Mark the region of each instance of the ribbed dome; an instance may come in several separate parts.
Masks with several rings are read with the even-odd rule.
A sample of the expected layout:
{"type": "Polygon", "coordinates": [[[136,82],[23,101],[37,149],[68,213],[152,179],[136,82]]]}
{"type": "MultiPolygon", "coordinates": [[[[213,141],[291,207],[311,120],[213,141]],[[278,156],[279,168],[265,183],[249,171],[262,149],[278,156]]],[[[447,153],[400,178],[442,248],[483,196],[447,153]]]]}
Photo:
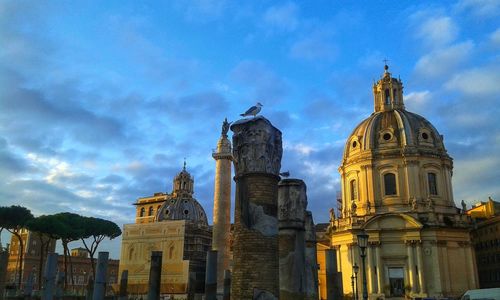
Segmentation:
{"type": "Polygon", "coordinates": [[[441,135],[431,123],[423,117],[417,114],[409,112],[403,109],[396,110],[374,112],[371,116],[361,122],[353,131],[347,141],[345,148],[345,156],[354,151],[360,150],[383,150],[391,148],[396,148],[415,147],[428,150],[435,150],[439,152],[446,153],[441,135]]]}
{"type": "Polygon", "coordinates": [[[176,220],[188,220],[193,221],[202,225],[208,226],[207,218],[205,212],[203,208],[196,199],[192,198],[178,198],[168,200],[164,203],[158,211],[157,217],[157,221],[176,220]]]}

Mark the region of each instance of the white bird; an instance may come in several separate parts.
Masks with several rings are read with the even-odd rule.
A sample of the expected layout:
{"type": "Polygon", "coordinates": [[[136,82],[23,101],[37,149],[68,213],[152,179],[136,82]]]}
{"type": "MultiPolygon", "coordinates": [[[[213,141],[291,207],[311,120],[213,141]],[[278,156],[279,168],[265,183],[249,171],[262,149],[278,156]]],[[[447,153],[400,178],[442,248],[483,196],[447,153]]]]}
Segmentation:
{"type": "Polygon", "coordinates": [[[247,116],[251,116],[255,117],[261,110],[261,108],[263,105],[259,102],[255,105],[257,106],[253,106],[246,111],[245,113],[239,115],[244,117],[247,116]]]}

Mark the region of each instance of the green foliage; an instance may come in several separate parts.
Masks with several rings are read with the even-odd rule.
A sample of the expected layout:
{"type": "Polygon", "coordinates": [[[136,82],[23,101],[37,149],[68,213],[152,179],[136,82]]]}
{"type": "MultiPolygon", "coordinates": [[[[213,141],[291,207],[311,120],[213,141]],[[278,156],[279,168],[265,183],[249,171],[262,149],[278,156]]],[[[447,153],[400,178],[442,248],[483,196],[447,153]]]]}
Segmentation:
{"type": "Polygon", "coordinates": [[[61,226],[63,226],[59,219],[52,215],[43,215],[30,220],[26,223],[26,228],[31,231],[46,235],[53,239],[59,239],[58,231],[61,226]]]}
{"type": "Polygon", "coordinates": [[[4,206],[5,207],[0,207],[0,227],[10,230],[18,230],[24,227],[29,220],[33,219],[33,216],[30,210],[24,207],[20,206],[13,206],[8,207],[4,206]]]}

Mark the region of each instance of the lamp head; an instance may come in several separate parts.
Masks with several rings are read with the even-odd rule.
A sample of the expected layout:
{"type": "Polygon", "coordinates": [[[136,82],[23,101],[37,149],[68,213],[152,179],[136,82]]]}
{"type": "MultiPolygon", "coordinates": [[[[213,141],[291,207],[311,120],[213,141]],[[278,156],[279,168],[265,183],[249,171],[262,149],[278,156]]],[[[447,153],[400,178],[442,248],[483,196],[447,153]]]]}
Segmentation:
{"type": "Polygon", "coordinates": [[[367,248],[368,244],[369,235],[364,232],[362,233],[357,235],[358,245],[363,251],[367,248]]]}

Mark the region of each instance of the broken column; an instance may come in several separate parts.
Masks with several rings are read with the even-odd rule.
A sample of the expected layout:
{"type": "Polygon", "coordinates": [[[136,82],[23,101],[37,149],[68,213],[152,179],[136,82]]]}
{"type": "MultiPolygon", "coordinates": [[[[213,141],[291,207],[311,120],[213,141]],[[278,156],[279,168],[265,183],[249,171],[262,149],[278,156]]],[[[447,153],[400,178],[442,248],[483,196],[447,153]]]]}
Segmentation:
{"type": "Polygon", "coordinates": [[[342,281],[341,276],[337,270],[337,257],[335,249],[325,249],[326,271],[326,280],[327,296],[327,300],[340,299],[343,293],[342,288],[342,281]]]}
{"type": "Polygon", "coordinates": [[[161,273],[162,261],[162,251],[152,251],[151,255],[151,259],[149,279],[149,286],[148,291],[147,300],[158,300],[160,296],[161,273]]]}
{"type": "Polygon", "coordinates": [[[128,278],[128,270],[123,270],[121,276],[120,283],[119,296],[119,300],[127,300],[128,298],[127,292],[128,278]]]}
{"type": "Polygon", "coordinates": [[[285,179],[279,182],[278,199],[279,243],[279,286],[280,290],[279,299],[293,299],[302,300],[306,298],[306,282],[305,273],[306,269],[305,238],[305,211],[307,204],[306,187],[303,181],[298,179],[285,179]]]}
{"type": "Polygon", "coordinates": [[[256,297],[267,297],[265,299],[277,299],[279,292],[278,226],[277,215],[277,200],[279,172],[281,166],[282,148],[281,132],[270,123],[266,118],[260,116],[255,118],[239,120],[230,127],[233,132],[233,159],[235,170],[236,191],[235,200],[235,217],[233,251],[233,267],[231,285],[231,298],[241,300],[252,299],[256,297]]]}
{"type": "Polygon", "coordinates": [[[217,300],[217,269],[218,261],[217,263],[218,255],[217,251],[213,250],[209,250],[207,253],[206,269],[205,276],[205,300],[217,300]]]}
{"type": "Polygon", "coordinates": [[[92,299],[95,300],[100,300],[104,299],[106,290],[106,283],[107,271],[109,252],[99,252],[98,257],[95,277],[93,294],[92,299]]]}
{"type": "Polygon", "coordinates": [[[306,243],[305,255],[306,271],[305,269],[306,286],[305,284],[306,292],[306,299],[318,299],[318,268],[317,257],[316,238],[316,234],[314,226],[314,223],[311,211],[305,211],[305,245],[306,243]]]}
{"type": "Polygon", "coordinates": [[[56,282],[56,274],[58,255],[55,253],[49,253],[47,257],[46,266],[44,271],[43,280],[42,295],[41,300],[49,300],[53,299],[55,286],[56,282]]]}

